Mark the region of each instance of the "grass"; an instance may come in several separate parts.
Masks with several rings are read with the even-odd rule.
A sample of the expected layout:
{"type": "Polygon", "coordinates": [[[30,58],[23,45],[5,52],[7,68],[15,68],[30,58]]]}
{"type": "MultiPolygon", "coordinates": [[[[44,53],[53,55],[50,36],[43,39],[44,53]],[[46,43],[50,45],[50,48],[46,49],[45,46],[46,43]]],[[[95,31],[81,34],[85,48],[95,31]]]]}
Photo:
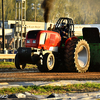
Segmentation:
{"type": "Polygon", "coordinates": [[[0,89],[0,94],[9,94],[20,93],[29,92],[36,95],[50,95],[52,93],[74,93],[79,92],[77,93],[90,92],[99,91],[100,89],[100,84],[92,83],[87,83],[83,84],[78,84],[63,86],[30,86],[24,87],[22,86],[18,87],[6,88],[0,89]]]}
{"type": "MultiPolygon", "coordinates": [[[[21,92],[21,93],[25,92],[29,92],[32,93],[36,95],[48,95],[52,93],[73,93],[77,92],[79,93],[84,92],[88,92],[99,91],[100,89],[100,84],[90,83],[86,83],[84,84],[78,84],[63,86],[32,86],[22,87],[24,86],[18,87],[6,88],[0,89],[0,94],[10,94],[17,93],[21,92]]],[[[0,62],[0,68],[15,68],[15,66],[14,62],[0,62]]],[[[25,68],[37,68],[37,66],[35,65],[27,64],[25,68]]],[[[55,80],[52,80],[53,83],[55,80]]]]}
{"type": "MultiPolygon", "coordinates": [[[[15,63],[13,62],[0,62],[0,68],[3,68],[1,69],[6,68],[16,68],[15,65],[15,63]]],[[[36,65],[28,64],[27,64],[25,68],[37,68],[37,66],[36,65]]]]}

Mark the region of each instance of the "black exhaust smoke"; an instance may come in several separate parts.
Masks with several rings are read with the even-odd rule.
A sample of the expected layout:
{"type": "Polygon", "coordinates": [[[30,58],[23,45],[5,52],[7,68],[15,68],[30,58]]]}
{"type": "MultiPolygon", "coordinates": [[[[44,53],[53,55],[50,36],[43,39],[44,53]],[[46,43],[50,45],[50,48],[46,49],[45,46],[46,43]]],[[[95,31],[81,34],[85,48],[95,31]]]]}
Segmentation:
{"type": "Polygon", "coordinates": [[[51,10],[53,6],[53,1],[55,0],[44,0],[41,5],[41,8],[45,9],[44,10],[44,19],[45,23],[47,23],[49,19],[50,10],[51,10]]]}

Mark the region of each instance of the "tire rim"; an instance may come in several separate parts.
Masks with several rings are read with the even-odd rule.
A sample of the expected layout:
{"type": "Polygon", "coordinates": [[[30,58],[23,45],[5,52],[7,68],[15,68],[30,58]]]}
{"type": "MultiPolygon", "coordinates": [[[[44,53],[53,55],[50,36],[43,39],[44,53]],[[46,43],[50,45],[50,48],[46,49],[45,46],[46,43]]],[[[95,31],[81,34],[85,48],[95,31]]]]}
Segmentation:
{"type": "Polygon", "coordinates": [[[86,65],[88,60],[88,52],[86,47],[82,45],[82,47],[81,45],[78,51],[78,63],[83,69],[86,65]]]}
{"type": "Polygon", "coordinates": [[[54,66],[52,66],[53,64],[53,57],[51,55],[48,60],[50,69],[54,66]]]}

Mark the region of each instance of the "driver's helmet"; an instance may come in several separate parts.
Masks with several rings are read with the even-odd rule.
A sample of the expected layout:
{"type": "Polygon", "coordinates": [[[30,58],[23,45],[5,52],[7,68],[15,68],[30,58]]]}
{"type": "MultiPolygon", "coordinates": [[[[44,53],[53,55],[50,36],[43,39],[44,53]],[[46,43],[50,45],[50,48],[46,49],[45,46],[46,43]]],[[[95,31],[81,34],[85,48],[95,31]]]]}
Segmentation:
{"type": "Polygon", "coordinates": [[[62,23],[61,26],[62,30],[63,29],[66,27],[66,23],[62,23]]]}
{"type": "Polygon", "coordinates": [[[61,26],[66,26],[66,23],[62,23],[61,26]]]}

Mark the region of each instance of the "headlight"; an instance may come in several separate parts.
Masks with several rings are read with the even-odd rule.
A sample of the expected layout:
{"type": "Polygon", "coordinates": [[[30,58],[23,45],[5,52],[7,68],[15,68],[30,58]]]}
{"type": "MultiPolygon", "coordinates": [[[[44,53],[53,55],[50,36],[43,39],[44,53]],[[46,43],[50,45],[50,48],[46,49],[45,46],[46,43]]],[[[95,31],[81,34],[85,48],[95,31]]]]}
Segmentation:
{"type": "Polygon", "coordinates": [[[27,40],[27,43],[30,43],[30,40],[27,40]]]}
{"type": "Polygon", "coordinates": [[[41,45],[45,44],[46,37],[47,33],[44,33],[40,34],[40,40],[39,44],[41,45]]]}
{"type": "Polygon", "coordinates": [[[33,43],[36,43],[36,40],[33,40],[33,43]]]}

